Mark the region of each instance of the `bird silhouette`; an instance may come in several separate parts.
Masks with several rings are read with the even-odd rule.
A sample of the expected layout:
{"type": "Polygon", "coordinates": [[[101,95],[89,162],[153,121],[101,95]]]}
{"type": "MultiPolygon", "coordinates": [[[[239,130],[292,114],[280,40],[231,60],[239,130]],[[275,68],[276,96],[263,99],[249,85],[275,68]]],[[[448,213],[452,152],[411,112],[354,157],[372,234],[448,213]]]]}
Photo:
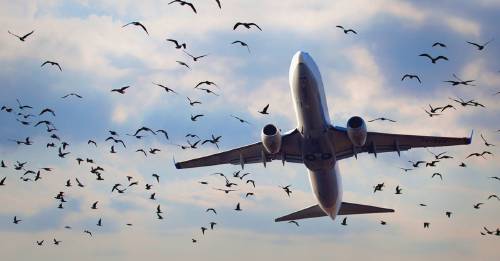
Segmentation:
{"type": "Polygon", "coordinates": [[[205,116],[202,114],[198,114],[194,116],[192,114],[191,117],[191,121],[196,121],[197,119],[197,118],[205,116]]]}
{"type": "Polygon", "coordinates": [[[240,208],[240,203],[238,202],[235,208],[236,211],[242,211],[241,206],[240,208]]]}
{"type": "Polygon", "coordinates": [[[175,0],[173,1],[172,1],[168,3],[169,5],[174,3],[178,3],[182,6],[186,5],[190,7],[195,14],[197,13],[197,12],[193,4],[185,1],[179,0],[175,0]]]}
{"type": "Polygon", "coordinates": [[[429,228],[430,227],[430,223],[428,222],[424,222],[424,228],[429,228]]]}
{"type": "Polygon", "coordinates": [[[62,69],[59,63],[51,61],[47,61],[49,60],[45,61],[46,62],[42,63],[41,67],[45,66],[47,64],[54,66],[57,66],[61,72],[62,70],[62,69]]]}
{"type": "Polygon", "coordinates": [[[424,54],[420,54],[419,56],[426,57],[430,59],[433,64],[435,64],[438,60],[442,59],[448,61],[448,58],[444,56],[441,56],[441,55],[434,58],[430,55],[426,53],[422,53],[424,54]]]}
{"type": "Polygon", "coordinates": [[[164,85],[158,83],[154,83],[153,81],[153,84],[158,86],[164,89],[167,93],[170,92],[174,93],[175,94],[179,94],[172,89],[164,85]]]}
{"type": "Polygon", "coordinates": [[[251,123],[237,116],[231,115],[230,116],[238,120],[239,121],[241,122],[239,123],[245,123],[249,124],[251,123]]]}
{"type": "Polygon", "coordinates": [[[169,41],[175,44],[175,48],[178,49],[182,49],[180,48],[186,49],[186,43],[179,44],[179,42],[177,40],[173,39],[166,39],[166,41],[169,41]]]}
{"type": "Polygon", "coordinates": [[[293,192],[290,190],[291,185],[286,185],[288,186],[280,186],[278,187],[282,188],[289,198],[291,196],[289,195],[293,192]]]}
{"type": "Polygon", "coordinates": [[[198,56],[194,56],[191,54],[183,50],[184,54],[185,53],[192,58],[194,62],[196,62],[200,59],[204,57],[208,56],[208,54],[206,54],[198,56]]]}
{"type": "Polygon", "coordinates": [[[480,51],[482,50],[491,42],[495,39],[492,39],[487,42],[481,45],[482,44],[479,44],[472,42],[467,41],[467,43],[476,47],[478,48],[476,49],[480,51]]]}
{"type": "Polygon", "coordinates": [[[395,190],[396,190],[395,194],[402,194],[402,189],[398,186],[400,185],[398,185],[395,190]]]}
{"type": "Polygon", "coordinates": [[[81,99],[82,98],[83,98],[82,96],[76,93],[70,93],[68,94],[67,94],[61,97],[61,98],[65,99],[69,97],[70,96],[74,96],[81,99]]]}
{"type": "Polygon", "coordinates": [[[129,88],[131,87],[129,86],[124,86],[124,87],[113,89],[112,88],[111,92],[116,92],[120,94],[125,94],[125,91],[129,88]]]}
{"type": "Polygon", "coordinates": [[[218,88],[219,88],[217,84],[214,82],[206,80],[207,81],[202,81],[200,82],[194,87],[195,89],[199,87],[200,86],[205,84],[206,85],[212,86],[212,85],[218,88]]]}
{"type": "Polygon", "coordinates": [[[9,31],[7,32],[10,34],[16,37],[21,41],[24,42],[28,36],[29,36],[34,33],[34,30],[22,36],[19,36],[9,31]]]}
{"type": "Polygon", "coordinates": [[[13,221],[14,224],[19,224],[19,222],[23,221],[19,219],[18,220],[17,216],[14,216],[13,221]]]}
{"type": "Polygon", "coordinates": [[[489,147],[492,146],[496,146],[494,144],[488,143],[486,139],[484,138],[483,134],[480,134],[481,138],[483,141],[485,145],[485,146],[489,147]]]}
{"type": "Polygon", "coordinates": [[[442,180],[443,180],[442,175],[443,174],[437,173],[433,173],[431,177],[431,178],[435,178],[433,177],[437,176],[442,180]]]}
{"type": "Polygon", "coordinates": [[[434,47],[438,46],[441,47],[445,48],[448,47],[444,44],[440,42],[436,42],[431,46],[434,47]]]}
{"type": "Polygon", "coordinates": [[[342,224],[340,225],[347,226],[347,217],[344,217],[344,218],[341,223],[342,224]]]}
{"type": "Polygon", "coordinates": [[[44,241],[45,240],[40,240],[42,241],[36,241],[36,243],[38,246],[42,246],[42,245],[44,241]]]}
{"type": "Polygon", "coordinates": [[[448,211],[446,211],[445,214],[448,218],[451,218],[452,212],[448,211]]]}
{"type": "Polygon", "coordinates": [[[188,96],[187,98],[189,102],[190,106],[193,106],[197,104],[201,104],[201,102],[199,101],[195,101],[197,100],[192,101],[188,96]]]}
{"type": "Polygon", "coordinates": [[[496,198],[498,200],[500,200],[500,199],[497,195],[493,194],[491,195],[489,195],[487,199],[488,199],[488,200],[492,198],[496,198]]]}
{"type": "Polygon", "coordinates": [[[411,165],[415,168],[418,168],[420,164],[423,164],[427,162],[423,161],[419,161],[415,162],[413,161],[408,161],[408,162],[413,164],[411,165]]]}
{"type": "Polygon", "coordinates": [[[380,120],[380,121],[384,121],[397,122],[394,120],[383,117],[379,117],[381,118],[371,119],[373,120],[368,120],[368,122],[372,122],[380,120]]]}
{"type": "Polygon", "coordinates": [[[351,29],[346,29],[342,26],[341,25],[337,25],[336,27],[342,29],[345,35],[346,34],[347,34],[351,32],[355,34],[357,34],[357,32],[355,30],[351,29]]]}
{"type": "Polygon", "coordinates": [[[473,205],[474,209],[480,209],[480,206],[485,203],[477,203],[473,205]]]}
{"type": "Polygon", "coordinates": [[[230,44],[238,44],[242,46],[247,48],[248,53],[251,53],[250,49],[247,43],[244,42],[239,40],[235,40],[237,41],[234,41],[230,44]]]}
{"type": "Polygon", "coordinates": [[[261,114],[262,114],[266,115],[270,113],[268,113],[269,105],[268,103],[261,111],[257,111],[261,114]]]}
{"type": "Polygon", "coordinates": [[[102,225],[102,220],[100,217],[96,225],[101,227],[102,225]]]}
{"type": "Polygon", "coordinates": [[[263,30],[255,23],[248,23],[238,22],[233,26],[233,30],[236,30],[239,26],[243,26],[248,29],[251,29],[251,27],[255,27],[259,29],[261,31],[263,30]]]}
{"type": "Polygon", "coordinates": [[[97,207],[98,201],[97,201],[93,203],[91,207],[91,209],[95,209],[93,210],[97,209],[97,207]]]}
{"type": "Polygon", "coordinates": [[[421,83],[421,80],[419,76],[418,75],[406,74],[402,77],[401,81],[403,81],[407,78],[411,79],[415,79],[413,78],[417,79],[418,82],[421,83]]]}
{"type": "Polygon", "coordinates": [[[177,63],[188,68],[189,69],[191,69],[189,65],[184,62],[180,61],[176,61],[177,63]]]}
{"type": "Polygon", "coordinates": [[[133,22],[131,22],[126,24],[122,26],[122,28],[127,26],[130,25],[138,26],[141,27],[149,36],[149,34],[146,28],[142,23],[135,21],[133,22]]]}

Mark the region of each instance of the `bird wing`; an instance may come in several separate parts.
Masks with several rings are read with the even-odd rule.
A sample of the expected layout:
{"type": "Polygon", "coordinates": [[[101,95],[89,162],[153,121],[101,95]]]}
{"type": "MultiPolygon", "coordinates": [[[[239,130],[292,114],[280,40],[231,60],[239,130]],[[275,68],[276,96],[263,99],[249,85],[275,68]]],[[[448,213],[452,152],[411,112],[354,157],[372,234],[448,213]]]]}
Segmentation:
{"type": "Polygon", "coordinates": [[[177,169],[190,168],[223,164],[239,164],[243,167],[245,164],[258,163],[262,162],[264,164],[273,160],[280,160],[289,162],[302,163],[302,153],[300,149],[300,135],[299,130],[295,129],[284,134],[281,148],[279,152],[275,154],[271,154],[267,153],[261,142],[256,143],[203,157],[176,163],[175,165],[177,169]]]}
{"type": "Polygon", "coordinates": [[[468,43],[475,46],[479,48],[480,47],[482,46],[480,45],[479,44],[467,41],[467,43],[468,43]]]}
{"type": "Polygon", "coordinates": [[[193,4],[191,3],[187,3],[186,1],[187,6],[188,4],[194,12],[194,13],[198,13],[197,12],[193,4]]]}
{"type": "Polygon", "coordinates": [[[256,27],[261,31],[263,30],[255,23],[250,23],[247,25],[251,26],[252,26],[252,25],[256,27]]]}
{"type": "Polygon", "coordinates": [[[238,22],[234,25],[233,30],[234,30],[239,26],[243,24],[244,23],[238,22]]]}
{"type": "Polygon", "coordinates": [[[336,159],[339,160],[351,157],[363,152],[372,153],[376,156],[377,153],[390,152],[399,152],[408,150],[412,148],[427,147],[435,147],[461,145],[466,145],[471,143],[473,137],[465,137],[461,138],[451,137],[422,136],[414,135],[395,134],[372,132],[368,132],[365,144],[359,147],[354,147],[347,135],[347,129],[340,127],[332,127],[329,133],[332,139],[336,141],[334,150],[336,153],[336,159]]]}
{"type": "Polygon", "coordinates": [[[34,33],[34,30],[32,31],[31,32],[26,34],[27,35],[25,35],[20,38],[24,38],[23,39],[29,36],[34,33]]]}

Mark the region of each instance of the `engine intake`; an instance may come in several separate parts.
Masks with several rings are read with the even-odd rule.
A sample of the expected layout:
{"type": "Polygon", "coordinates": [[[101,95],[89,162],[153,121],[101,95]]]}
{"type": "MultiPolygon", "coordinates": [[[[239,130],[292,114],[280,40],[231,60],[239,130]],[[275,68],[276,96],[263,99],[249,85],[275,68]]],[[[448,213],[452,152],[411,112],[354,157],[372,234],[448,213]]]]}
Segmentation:
{"type": "Polygon", "coordinates": [[[358,116],[354,116],[349,119],[347,123],[347,134],[352,144],[356,146],[362,146],[365,144],[367,136],[367,130],[365,122],[362,118],[358,116]]]}
{"type": "Polygon", "coordinates": [[[279,152],[281,147],[281,143],[282,139],[281,134],[277,127],[272,124],[267,124],[262,130],[261,136],[261,140],[264,147],[267,153],[274,154],[279,152]]]}

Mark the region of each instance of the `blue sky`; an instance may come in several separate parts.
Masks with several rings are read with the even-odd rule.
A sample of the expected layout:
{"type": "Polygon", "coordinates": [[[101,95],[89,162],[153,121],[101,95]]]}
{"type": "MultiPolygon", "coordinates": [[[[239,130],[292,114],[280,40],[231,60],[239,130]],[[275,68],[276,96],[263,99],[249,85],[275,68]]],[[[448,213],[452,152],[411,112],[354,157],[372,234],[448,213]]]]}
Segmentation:
{"type": "Polygon", "coordinates": [[[45,144],[51,140],[42,127],[22,126],[14,113],[0,112],[0,160],[7,162],[8,168],[0,170],[0,178],[6,177],[6,185],[0,188],[0,223],[1,253],[10,260],[69,258],[73,260],[134,260],[145,257],[190,260],[203,258],[229,260],[237,255],[243,260],[287,258],[291,260],[312,259],[354,260],[376,256],[389,260],[455,259],[460,260],[495,260],[498,237],[481,235],[482,227],[498,228],[500,201],[486,198],[491,194],[498,194],[500,183],[487,177],[498,175],[497,147],[486,148],[480,137],[481,133],[493,144],[499,144],[500,95],[492,95],[500,90],[500,58],[498,19],[500,1],[337,1],[222,1],[221,11],[213,0],[196,1],[197,15],[185,7],[162,1],[41,1],[0,1],[0,24],[6,31],[0,36],[0,106],[13,107],[17,114],[17,99],[34,107],[31,113],[37,114],[45,107],[53,108],[57,117],[46,115],[39,118],[54,121],[61,139],[70,143],[66,160],[58,158],[56,149],[46,149],[45,144]],[[421,168],[404,174],[398,167],[408,167],[408,160],[430,160],[433,156],[424,149],[404,152],[399,159],[396,154],[366,155],[340,162],[344,188],[344,201],[395,208],[397,213],[348,217],[348,227],[326,218],[301,221],[299,225],[274,223],[274,218],[316,204],[304,166],[274,162],[265,168],[259,164],[245,167],[257,185],[240,184],[238,193],[226,195],[211,188],[223,186],[223,180],[209,174],[220,171],[230,175],[238,166],[223,166],[177,171],[172,162],[217,152],[215,146],[202,146],[196,150],[183,150],[172,144],[186,144],[185,134],[196,133],[203,139],[222,134],[221,150],[259,141],[261,128],[269,122],[286,131],[296,126],[288,82],[288,69],[293,54],[299,50],[310,52],[320,68],[333,124],[343,126],[351,116],[358,115],[367,120],[383,116],[393,119],[398,123],[376,122],[367,124],[370,131],[451,136],[467,136],[473,128],[475,132],[472,146],[437,149],[433,152],[447,151],[456,158],[441,163],[437,168],[421,168]],[[422,108],[450,103],[449,96],[476,99],[487,108],[458,107],[437,118],[429,118],[422,108]],[[28,161],[28,170],[49,166],[55,169],[36,182],[20,182],[21,173],[12,168],[16,161],[28,161]],[[167,130],[171,140],[149,135],[140,140],[126,136],[142,126],[167,130]],[[103,168],[105,181],[96,182],[88,164],[77,165],[75,157],[91,157],[103,168]],[[209,55],[195,63],[164,39],[173,38],[187,43],[189,53],[209,55]],[[127,150],[115,145],[118,154],[109,154],[108,130],[116,130],[127,144],[127,150]],[[128,184],[125,176],[132,176],[141,184],[120,195],[109,191],[115,183],[128,184]],[[213,89],[221,96],[211,96],[193,89],[202,80],[215,81],[221,89],[213,89]],[[452,73],[466,80],[475,79],[476,87],[453,87],[443,81],[452,79],[452,73]],[[264,30],[231,30],[236,21],[255,21],[264,30]],[[418,55],[425,52],[446,55],[450,61],[433,64],[418,55]],[[470,153],[485,150],[495,153],[485,159],[464,159],[470,153]],[[63,210],[57,209],[58,202],[52,197],[64,190],[68,200],[63,210]],[[406,72],[420,75],[423,84],[400,80],[406,72]],[[66,180],[77,176],[87,187],[64,187],[66,180]],[[9,139],[22,139],[31,136],[35,144],[29,147],[16,145],[9,139]],[[121,28],[125,23],[138,20],[147,27],[150,35],[132,26],[121,28]],[[146,157],[133,151],[152,148],[161,148],[160,153],[146,157]],[[8,34],[7,30],[21,35],[35,29],[34,34],[22,42],[8,34]],[[336,28],[338,24],[355,29],[358,35],[346,35],[336,28]],[[59,62],[64,71],[41,65],[46,59],[59,62]],[[199,228],[217,221],[216,229],[203,236],[199,228]],[[483,43],[495,39],[481,52],[465,41],[483,43]],[[166,84],[180,94],[166,93],[151,82],[166,84]],[[81,93],[83,100],[59,98],[69,92],[81,93]],[[251,54],[243,47],[230,45],[235,39],[249,43],[251,54]],[[387,186],[383,192],[372,193],[372,186],[383,181],[387,186]],[[292,184],[293,193],[290,199],[278,186],[292,184]],[[109,91],[127,85],[131,86],[124,96],[109,91]],[[250,125],[239,124],[230,114],[238,115],[250,121],[250,125]],[[157,204],[162,205],[164,220],[157,220],[155,212],[157,204]],[[256,112],[270,103],[270,115],[264,117],[256,112]],[[190,107],[185,96],[203,101],[201,105],[190,107]],[[190,122],[190,114],[206,114],[198,122],[190,122]],[[443,173],[443,181],[430,178],[433,172],[443,173]],[[175,60],[189,62],[191,70],[179,66],[175,60]],[[58,248],[50,243],[54,237],[64,241],[58,248]],[[11,224],[14,214],[23,220],[19,225],[11,224]],[[205,213],[207,207],[217,208],[218,215],[205,213]],[[393,195],[397,185],[403,188],[403,195],[393,195]],[[255,198],[246,199],[241,195],[251,190],[255,198]],[[98,148],[87,145],[88,138],[97,141],[98,148]],[[447,48],[431,47],[437,41],[445,43],[447,48]],[[36,247],[35,240],[45,239],[44,247],[36,247]],[[100,201],[98,210],[90,210],[90,204],[100,201]],[[159,185],[151,176],[154,172],[161,176],[159,185]],[[84,228],[93,231],[92,239],[83,233],[84,228]],[[237,202],[241,202],[242,212],[233,211],[237,202]],[[471,207],[478,202],[485,202],[479,210],[471,207]],[[145,183],[154,184],[151,191],[144,190],[145,183]],[[104,221],[102,229],[95,225],[100,217],[104,221]],[[156,202],[148,199],[151,192],[156,192],[156,202]],[[452,219],[445,218],[445,211],[453,211],[452,219]],[[423,222],[431,222],[431,229],[423,229],[423,222]],[[467,162],[467,168],[457,167],[461,161],[467,162]],[[200,185],[201,180],[210,182],[208,186],[200,185]]]}

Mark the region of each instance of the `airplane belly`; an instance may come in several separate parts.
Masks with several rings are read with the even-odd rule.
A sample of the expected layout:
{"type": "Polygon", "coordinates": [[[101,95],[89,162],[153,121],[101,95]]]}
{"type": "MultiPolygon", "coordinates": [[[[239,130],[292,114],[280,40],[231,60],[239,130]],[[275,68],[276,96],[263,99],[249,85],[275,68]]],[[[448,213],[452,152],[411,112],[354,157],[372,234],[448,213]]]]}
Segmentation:
{"type": "Polygon", "coordinates": [[[342,200],[342,186],[341,177],[338,168],[337,163],[333,168],[316,171],[309,170],[309,177],[311,186],[314,194],[321,208],[334,220],[340,208],[342,200]]]}

